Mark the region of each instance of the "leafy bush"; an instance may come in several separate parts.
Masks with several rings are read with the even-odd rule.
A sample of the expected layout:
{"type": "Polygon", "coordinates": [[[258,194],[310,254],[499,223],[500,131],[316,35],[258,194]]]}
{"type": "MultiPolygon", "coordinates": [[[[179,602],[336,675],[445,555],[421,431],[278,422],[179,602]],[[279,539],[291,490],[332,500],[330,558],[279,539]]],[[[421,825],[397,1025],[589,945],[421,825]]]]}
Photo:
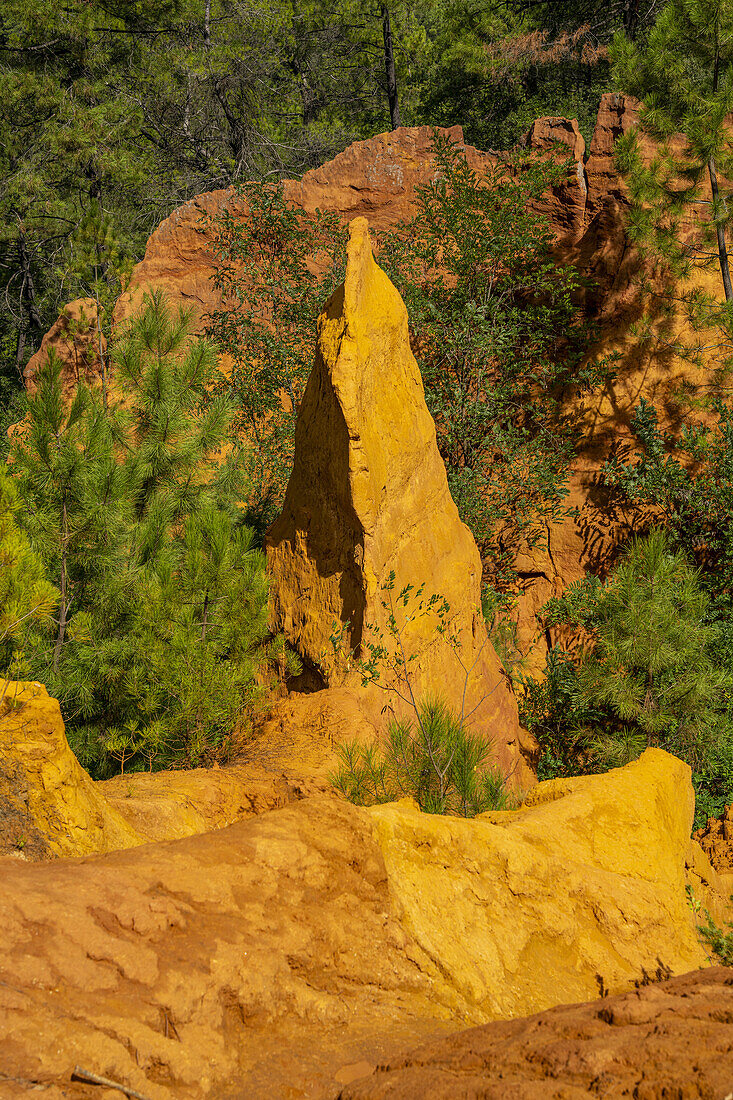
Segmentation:
{"type": "Polygon", "coordinates": [[[537,680],[527,677],[521,681],[521,691],[518,698],[520,721],[537,739],[540,751],[537,773],[539,780],[582,774],[592,769],[593,763],[587,745],[589,731],[605,720],[606,716],[603,710],[584,695],[580,683],[577,664],[571,654],[556,646],[547,654],[544,678],[537,680]]]}
{"type": "Polygon", "coordinates": [[[610,361],[585,361],[592,330],[578,301],[584,284],[574,267],[561,265],[552,253],[552,236],[547,218],[537,211],[538,198],[567,178],[569,163],[528,156],[508,157],[477,173],[458,146],[436,131],[433,150],[436,168],[433,181],[416,191],[417,215],[390,234],[381,248],[386,270],[404,296],[410,320],[412,344],[425,385],[426,401],[436,423],[438,445],[446,465],[451,492],[461,515],[472,531],[495,583],[512,582],[515,548],[538,539],[547,520],[564,515],[568,471],[578,434],[578,421],[562,403],[567,386],[582,393],[609,377],[610,361]]]}
{"type": "Polygon", "coordinates": [[[657,529],[645,538],[635,539],[606,583],[589,576],[545,607],[546,622],[581,625],[588,639],[586,650],[574,656],[555,650],[548,658],[548,675],[545,683],[527,683],[522,708],[523,716],[545,750],[546,766],[561,774],[607,769],[632,761],[649,745],[657,745],[685,760],[692,767],[697,796],[696,826],[713,810],[720,811],[733,796],[733,732],[728,705],[732,681],[730,670],[718,662],[716,648],[721,631],[708,617],[709,598],[702,585],[699,572],[690,566],[683,552],[674,550],[666,533],[657,529]]]}
{"type": "Polygon", "coordinates": [[[344,228],[335,215],[309,214],[286,198],[282,184],[246,183],[238,186],[233,203],[209,223],[217,265],[214,281],[223,298],[223,305],[210,316],[208,332],[232,362],[228,382],[220,385],[234,399],[235,425],[247,440],[244,457],[250,482],[250,505],[262,529],[277,514],[292,466],[295,422],[312,364],[317,322],[324,301],[343,276],[344,228]],[[246,206],[248,217],[240,216],[241,205],[246,206]]]}
{"type": "Polygon", "coordinates": [[[339,747],[340,767],[331,777],[332,783],[351,801],[359,805],[371,805],[390,802],[403,797],[413,797],[424,812],[469,817],[491,810],[510,808],[510,801],[501,775],[489,765],[492,743],[482,735],[467,730],[440,700],[428,700],[417,708],[415,721],[393,720],[388,726],[386,746],[368,745],[354,741],[339,747]]]}

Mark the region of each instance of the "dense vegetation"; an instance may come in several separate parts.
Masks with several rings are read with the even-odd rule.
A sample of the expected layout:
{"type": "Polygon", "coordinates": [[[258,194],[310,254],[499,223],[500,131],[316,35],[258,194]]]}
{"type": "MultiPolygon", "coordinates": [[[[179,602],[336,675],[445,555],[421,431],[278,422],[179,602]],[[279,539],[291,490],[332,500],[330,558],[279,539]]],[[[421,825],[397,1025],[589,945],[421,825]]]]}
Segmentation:
{"type": "Polygon", "coordinates": [[[654,0],[572,0],[561,5],[540,0],[394,0],[390,5],[340,0],[326,7],[311,0],[123,0],[113,5],[106,0],[4,0],[0,19],[0,372],[5,395],[17,385],[18,373],[65,302],[82,294],[112,300],[132,260],[140,258],[148,234],[172,208],[193,195],[240,181],[298,176],[355,140],[390,128],[394,107],[384,39],[391,41],[400,121],[405,125],[462,123],[469,139],[483,147],[510,147],[539,113],[578,115],[588,136],[600,92],[609,84],[605,47],[620,26],[642,35],[656,7],[654,0]]]}
{"type": "MultiPolygon", "coordinates": [[[[0,483],[0,625],[5,670],[43,680],[61,700],[76,752],[95,773],[206,760],[222,754],[235,728],[246,728],[266,682],[268,661],[288,658],[267,634],[262,532],[280,503],[292,461],[293,428],[308,372],[316,317],[322,300],[341,277],[343,230],[327,215],[308,217],[287,203],[278,181],[317,165],[351,141],[400,124],[462,124],[470,142],[509,151],[538,114],[575,115],[588,138],[601,91],[617,87],[644,98],[642,126],[659,148],[650,164],[633,135],[616,149],[632,198],[628,230],[655,280],[640,279],[639,341],[667,338],[674,353],[708,369],[710,398],[675,439],[662,437],[655,408],[642,401],[633,424],[636,446],[610,457],[603,475],[607,490],[654,515],[606,578],[589,578],[543,609],[543,623],[583,629],[584,647],[552,650],[543,680],[517,680],[525,721],[541,740],[543,776],[598,770],[632,759],[649,743],[664,746],[690,761],[698,794],[698,821],[733,798],[731,687],[733,668],[733,416],[729,393],[733,323],[725,183],[733,167],[726,118],[733,108],[733,0],[426,0],[361,5],[221,0],[70,0],[60,9],[48,0],[7,0],[0,15],[0,395],[4,424],[26,418],[9,445],[9,465],[0,483]],[[230,185],[252,213],[248,220],[229,212],[211,224],[223,301],[203,341],[155,295],[122,333],[110,334],[111,309],[151,229],[178,203],[204,190],[230,185]],[[97,300],[103,360],[123,386],[63,395],[58,363],[51,359],[32,398],[22,398],[21,371],[65,301],[81,295],[97,300]],[[690,292],[684,281],[697,264],[719,271],[721,293],[690,292]],[[229,380],[214,370],[219,349],[232,356],[229,380]],[[699,233],[689,234],[690,210],[705,207],[699,233]]],[[[512,605],[514,553],[564,513],[567,476],[580,433],[562,398],[601,385],[615,364],[588,356],[594,335],[577,271],[555,263],[547,225],[532,201],[563,178],[568,165],[506,152],[495,169],[479,177],[450,142],[435,138],[439,175],[419,195],[416,217],[377,242],[383,262],[409,305],[413,341],[454,497],[483,554],[486,611],[498,638],[512,605]]],[[[503,801],[486,750],[436,701],[419,701],[411,724],[393,725],[383,755],[351,745],[339,783],[360,802],[412,790],[426,807],[465,814],[503,801]]]]}
{"type": "Polygon", "coordinates": [[[22,545],[15,570],[30,574],[33,597],[25,630],[15,624],[25,609],[12,600],[14,581],[4,601],[9,635],[16,639],[9,670],[14,677],[42,680],[61,702],[73,749],[96,776],[129,766],[159,767],[172,761],[196,765],[220,751],[263,690],[257,671],[267,658],[267,589],[262,552],[255,548],[238,502],[244,494],[236,448],[223,461],[219,450],[228,440],[234,410],[229,398],[211,395],[217,367],[212,345],[188,335],[188,317],[172,316],[159,293],[147,302],[114,347],[114,371],[125,397],[125,407],[79,385],[69,408],[63,401],[59,362],[52,356],[27,407],[27,418],[11,445],[10,469],[24,508],[7,495],[8,530],[2,544],[10,552],[15,514],[56,585],[55,616],[49,630],[49,595],[22,545]]]}

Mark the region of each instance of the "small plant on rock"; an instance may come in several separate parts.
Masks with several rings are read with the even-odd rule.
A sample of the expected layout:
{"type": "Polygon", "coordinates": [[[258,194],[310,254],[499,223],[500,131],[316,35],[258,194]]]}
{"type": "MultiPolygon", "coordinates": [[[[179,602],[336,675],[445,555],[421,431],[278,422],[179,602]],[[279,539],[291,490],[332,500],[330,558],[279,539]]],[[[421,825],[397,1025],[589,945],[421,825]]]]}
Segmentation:
{"type": "MultiPolygon", "coordinates": [[[[704,914],[706,920],[706,924],[697,924],[697,929],[700,936],[706,943],[712,953],[722,966],[733,966],[733,922],[727,921],[726,926],[730,931],[726,932],[715,923],[711,914],[694,895],[692,888],[689,884],[686,888],[689,904],[696,918],[704,914]]],[[[733,903],[733,894],[729,900],[733,903]]]]}
{"type": "MultiPolygon", "coordinates": [[[[364,643],[368,656],[355,661],[364,685],[373,684],[393,692],[411,709],[413,718],[393,718],[388,725],[386,742],[383,746],[352,741],[339,748],[340,764],[330,781],[351,801],[359,805],[374,805],[412,796],[424,812],[470,817],[486,811],[510,808],[510,798],[499,770],[491,766],[492,748],[491,739],[465,725],[473,712],[465,713],[466,688],[474,666],[466,667],[459,653],[459,639],[452,631],[449,618],[450,607],[445,599],[435,594],[425,598],[423,585],[418,588],[408,585],[395,595],[395,576],[393,572],[383,587],[382,606],[387,613],[386,630],[374,627],[371,640],[364,643]],[[456,655],[464,671],[465,680],[461,712],[456,716],[439,697],[417,700],[410,672],[417,655],[406,651],[405,628],[416,619],[433,613],[437,619],[436,630],[456,655]]],[[[335,630],[331,639],[335,653],[341,649],[345,627],[335,630]]]]}

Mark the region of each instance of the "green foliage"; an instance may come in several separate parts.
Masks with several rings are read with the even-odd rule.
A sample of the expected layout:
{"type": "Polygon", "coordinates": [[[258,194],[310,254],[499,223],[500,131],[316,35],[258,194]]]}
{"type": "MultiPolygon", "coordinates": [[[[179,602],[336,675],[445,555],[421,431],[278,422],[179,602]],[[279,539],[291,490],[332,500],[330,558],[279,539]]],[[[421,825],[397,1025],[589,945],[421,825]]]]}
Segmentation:
{"type": "MultiPolygon", "coordinates": [[[[174,0],[111,4],[106,0],[67,0],[61,9],[53,0],[5,0],[0,17],[0,338],[0,400],[21,385],[21,370],[66,301],[85,294],[98,300],[103,331],[109,312],[105,299],[113,297],[132,260],[141,258],[148,234],[174,207],[198,194],[244,181],[299,177],[357,140],[383,131],[390,126],[381,3],[341,0],[326,7],[311,0],[174,0]]],[[[626,24],[625,8],[637,9],[639,27],[647,20],[653,0],[551,3],[459,0],[393,0],[389,5],[402,124],[462,124],[473,143],[509,148],[537,115],[576,116],[589,138],[600,92],[608,85],[604,45],[615,28],[626,24]]]]}
{"type": "Polygon", "coordinates": [[[362,641],[362,655],[343,652],[349,623],[335,629],[331,639],[335,658],[345,658],[361,674],[363,686],[373,685],[397,696],[413,717],[389,721],[385,747],[353,741],[339,747],[340,765],[330,780],[352,803],[368,805],[392,801],[401,797],[413,797],[424,812],[471,817],[487,810],[509,808],[510,801],[502,775],[490,762],[492,751],[491,741],[480,733],[469,729],[467,724],[473,711],[466,713],[466,696],[473,668],[465,666],[460,653],[461,642],[454,629],[450,605],[440,594],[425,595],[425,586],[406,585],[397,593],[393,571],[382,588],[381,605],[386,614],[386,628],[372,627],[367,638],[362,641]],[[412,671],[418,655],[408,647],[412,624],[426,618],[434,620],[436,633],[460,664],[464,675],[464,690],[460,714],[454,714],[439,697],[417,698],[412,671]]]}
{"type": "Polygon", "coordinates": [[[519,543],[533,543],[548,520],[564,514],[567,472],[577,438],[577,426],[561,402],[569,385],[579,394],[608,377],[609,362],[583,362],[591,333],[586,318],[575,302],[582,283],[574,268],[560,266],[550,253],[551,235],[546,218],[534,210],[538,197],[566,178],[568,164],[519,158],[476,173],[453,142],[436,133],[434,143],[437,171],[434,181],[417,191],[418,214],[390,235],[382,248],[388,271],[406,300],[412,328],[411,334],[454,500],[477,541],[485,563],[490,562],[495,585],[512,582],[512,558],[519,543]]]}
{"type": "Polygon", "coordinates": [[[726,922],[726,927],[731,931],[726,931],[716,924],[709,912],[705,911],[707,920],[705,925],[698,925],[698,931],[701,937],[706,943],[720,965],[729,967],[733,965],[733,922],[726,922]]]}
{"type": "Polygon", "coordinates": [[[16,647],[23,645],[23,638],[49,622],[57,603],[58,593],[47,580],[41,559],[34,551],[17,521],[19,505],[15,484],[8,475],[0,469],[0,649],[3,668],[7,668],[17,656],[16,647]]]}
{"type": "Polygon", "coordinates": [[[603,709],[589,700],[582,691],[576,662],[570,654],[558,646],[548,651],[544,676],[537,680],[527,677],[522,680],[518,702],[521,723],[537,738],[540,754],[537,771],[538,779],[543,780],[586,773],[593,770],[594,763],[587,749],[588,733],[606,720],[607,716],[603,709]]]}
{"type": "Polygon", "coordinates": [[[491,810],[511,808],[501,775],[487,764],[491,755],[491,743],[482,735],[469,731],[453,717],[447,707],[439,700],[429,700],[420,705],[416,724],[406,720],[389,722],[385,748],[352,742],[339,747],[340,767],[330,778],[334,786],[356,805],[374,805],[408,797],[414,798],[423,812],[469,817],[491,810]]]}
{"type": "Polygon", "coordinates": [[[721,631],[708,614],[710,601],[697,571],[691,568],[682,552],[673,550],[664,531],[654,530],[645,538],[635,539],[606,583],[589,577],[546,605],[545,622],[582,626],[590,642],[578,660],[555,653],[548,662],[549,677],[545,685],[528,685],[523,707],[533,731],[545,733],[539,738],[559,773],[604,769],[629,762],[650,744],[661,747],[690,763],[698,797],[696,825],[733,798],[733,731],[728,708],[733,681],[730,670],[716,658],[721,631]]]}
{"type": "Polygon", "coordinates": [[[698,924],[697,929],[700,936],[707,944],[712,954],[716,956],[720,965],[729,966],[733,965],[733,923],[726,921],[726,927],[732,931],[726,932],[717,925],[710,913],[695,896],[692,888],[689,884],[686,889],[688,903],[696,919],[704,914],[706,921],[705,925],[698,924]]]}
{"type": "MultiPolygon", "coordinates": [[[[579,672],[581,689],[588,700],[608,710],[617,721],[619,732],[628,726],[643,737],[641,745],[656,744],[682,757],[697,771],[705,764],[721,731],[723,698],[733,685],[732,676],[713,662],[713,650],[718,631],[705,621],[709,598],[700,583],[699,573],[691,568],[683,554],[672,550],[665,532],[655,529],[644,539],[635,539],[607,582],[600,585],[596,578],[576,583],[565,595],[550,602],[546,610],[546,623],[570,622],[585,627],[595,642],[582,661],[579,672]]],[[[623,750],[617,746],[619,735],[604,732],[594,749],[602,760],[623,750]]],[[[628,735],[624,733],[624,744],[629,745],[628,735]]]]}
{"type": "Polygon", "coordinates": [[[600,94],[608,89],[608,66],[605,53],[584,17],[564,19],[561,26],[553,16],[560,5],[548,5],[543,12],[527,4],[525,12],[501,3],[477,5],[473,0],[459,0],[441,7],[432,32],[425,79],[420,86],[422,119],[433,125],[463,124],[467,139],[481,148],[509,149],[522,139],[535,119],[549,113],[577,119],[587,139],[593,132],[600,94]]]}
{"type": "MultiPolygon", "coordinates": [[[[715,665],[733,671],[733,469],[733,422],[729,406],[720,400],[713,403],[714,420],[701,424],[686,425],[677,439],[660,432],[655,408],[643,400],[637,408],[631,425],[635,438],[635,451],[609,461],[604,470],[605,481],[633,507],[652,509],[658,524],[665,524],[671,544],[683,551],[700,569],[700,583],[708,595],[703,622],[714,630],[710,651],[715,665]]],[[[703,771],[694,774],[698,819],[718,815],[733,792],[733,763],[724,737],[703,771]]],[[[733,705],[733,695],[727,686],[721,693],[720,704],[729,714],[733,705]]]]}
{"type": "Polygon", "coordinates": [[[676,287],[656,296],[662,312],[685,315],[694,337],[688,348],[678,337],[678,351],[700,358],[701,342],[697,335],[701,329],[723,330],[723,343],[707,340],[721,351],[722,367],[729,370],[731,358],[727,351],[731,331],[733,298],[726,239],[729,212],[729,190],[723,182],[733,167],[733,146],[726,120],[733,107],[733,10],[728,0],[668,0],[643,48],[619,33],[611,50],[614,78],[619,86],[644,101],[640,114],[641,127],[655,139],[657,147],[651,159],[642,157],[638,131],[632,131],[617,143],[618,166],[626,173],[633,205],[629,225],[630,237],[638,247],[660,259],[673,282],[689,275],[692,266],[709,266],[718,261],[727,306],[722,307],[715,297],[694,289],[680,292],[676,287]],[[692,205],[698,217],[697,231],[692,230],[692,205]],[[702,183],[710,183],[710,199],[702,193],[702,183]]]}
{"type": "Polygon", "coordinates": [[[214,251],[219,261],[214,282],[224,297],[224,306],[210,317],[209,332],[231,359],[231,377],[226,388],[236,400],[236,425],[248,441],[247,467],[253,494],[250,504],[262,527],[278,511],[292,466],[295,422],[311,367],[317,320],[323,301],[342,278],[345,231],[335,216],[317,212],[311,217],[286,198],[282,186],[249,183],[241,186],[229,206],[209,227],[214,231],[214,251]],[[240,214],[243,204],[249,214],[245,221],[240,214]]]}
{"type": "Polygon", "coordinates": [[[67,412],[62,401],[59,365],[51,358],[28,405],[30,429],[13,446],[13,469],[25,504],[24,527],[60,591],[59,624],[24,653],[27,669],[61,699],[71,744],[84,764],[98,776],[119,768],[197,763],[223,751],[236,726],[245,726],[261,692],[258,675],[267,629],[267,586],[262,553],[252,548],[252,533],[243,525],[241,472],[234,450],[221,462],[220,450],[227,441],[234,410],[225,396],[210,397],[218,366],[211,344],[191,338],[188,315],[172,316],[161,293],[152,295],[114,348],[115,376],[125,395],[124,407],[105,404],[81,386],[67,412]]]}
{"type": "Polygon", "coordinates": [[[678,438],[659,431],[657,411],[643,398],[636,409],[631,424],[634,440],[634,450],[629,449],[625,455],[615,455],[604,467],[604,481],[635,506],[651,506],[659,524],[664,523],[674,541],[702,570],[707,588],[718,601],[733,583],[733,413],[727,403],[717,400],[712,404],[713,419],[706,424],[686,424],[678,438]]]}

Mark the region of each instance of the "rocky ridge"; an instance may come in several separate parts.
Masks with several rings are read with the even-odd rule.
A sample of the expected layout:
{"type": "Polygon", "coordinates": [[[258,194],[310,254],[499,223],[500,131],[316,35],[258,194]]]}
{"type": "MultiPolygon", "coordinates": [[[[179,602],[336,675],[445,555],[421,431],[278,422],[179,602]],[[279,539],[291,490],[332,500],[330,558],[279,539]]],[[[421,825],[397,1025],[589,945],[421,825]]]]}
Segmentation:
{"type": "MultiPolygon", "coordinates": [[[[332,1097],[349,1081],[394,1058],[407,1047],[467,1025],[544,1010],[560,1002],[586,1000],[600,991],[621,992],[659,970],[676,974],[707,964],[685,894],[693,797],[688,767],[659,750],[650,750],[635,764],[604,776],[540,785],[523,809],[466,820],[423,815],[408,801],[366,811],[324,794],[207,833],[85,858],[32,863],[0,856],[0,1096],[17,1098],[33,1087],[53,1100],[99,1096],[98,1087],[74,1078],[75,1067],[116,1082],[153,1100],[246,1097],[332,1097]]],[[[715,874],[699,850],[711,894],[721,895],[715,874]]]]}
{"type": "Polygon", "coordinates": [[[531,785],[534,739],[520,729],[516,701],[491,644],[480,609],[481,562],[472,535],[459,518],[436,442],[435,426],[426,406],[421,378],[409,345],[407,312],[397,290],[374,261],[366,218],[355,218],[350,224],[345,283],[331,298],[319,320],[315,362],[298,415],[294,465],[281,514],[267,536],[268,572],[272,579],[273,622],[324,687],[345,685],[374,712],[406,713],[410,692],[420,701],[441,685],[441,695],[453,710],[492,738],[496,762],[519,789],[531,785]],[[367,693],[350,661],[354,654],[368,657],[368,642],[387,647],[383,665],[402,651],[408,659],[393,679],[387,672],[367,693]],[[435,613],[416,613],[419,591],[426,602],[433,594],[450,604],[445,634],[435,613]],[[415,592],[414,602],[401,607],[398,596],[409,585],[415,592]],[[390,632],[389,621],[394,611],[399,633],[390,632]],[[342,633],[336,648],[330,643],[335,631],[342,633]]]}

